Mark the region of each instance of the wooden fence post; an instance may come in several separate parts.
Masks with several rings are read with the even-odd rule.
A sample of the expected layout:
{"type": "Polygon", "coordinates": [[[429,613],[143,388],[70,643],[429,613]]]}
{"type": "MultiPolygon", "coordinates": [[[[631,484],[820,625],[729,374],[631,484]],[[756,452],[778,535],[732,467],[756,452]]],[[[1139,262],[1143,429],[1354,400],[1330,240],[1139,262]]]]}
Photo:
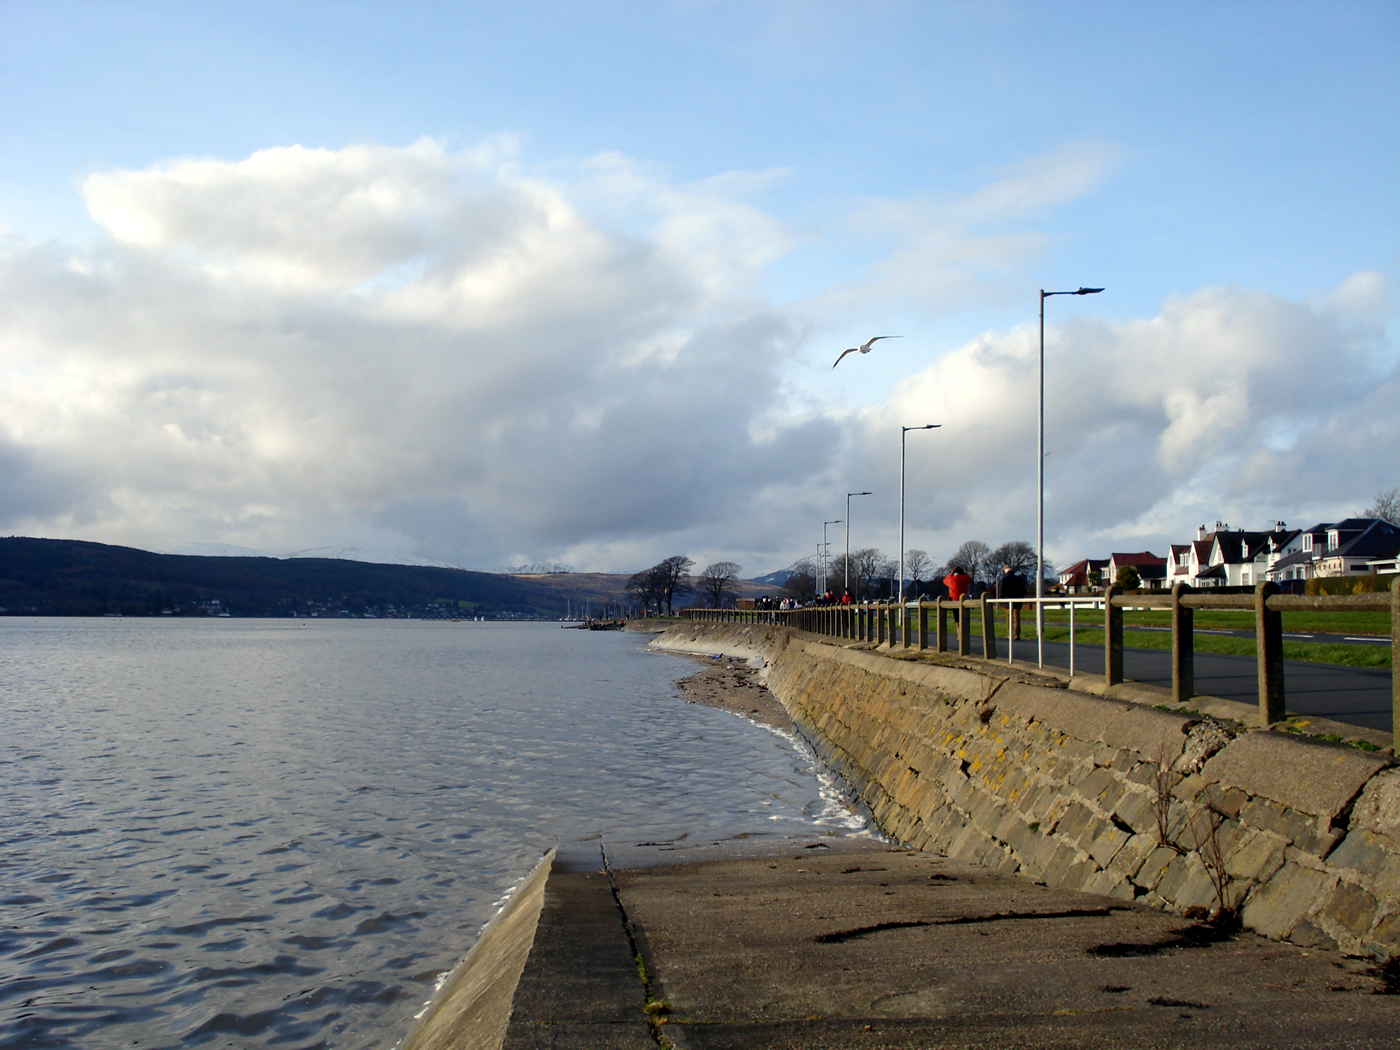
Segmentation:
{"type": "Polygon", "coordinates": [[[958,655],[962,657],[969,656],[970,651],[969,611],[966,598],[957,600],[958,655]]]}
{"type": "Polygon", "coordinates": [[[1392,582],[1391,591],[1392,651],[1392,721],[1393,743],[1398,754],[1400,751],[1400,576],[1392,582]]]}
{"type": "Polygon", "coordinates": [[[1256,585],[1255,594],[1256,645],[1258,657],[1258,693],[1261,728],[1285,719],[1285,706],[1281,613],[1267,609],[1267,598],[1280,592],[1278,585],[1270,581],[1256,585]]]}
{"type": "Polygon", "coordinates": [[[1179,582],[1172,587],[1171,623],[1172,627],[1172,702],[1182,703],[1194,697],[1194,610],[1181,604],[1181,597],[1190,591],[1186,584],[1179,582]]]}
{"type": "Polygon", "coordinates": [[[947,611],[943,604],[944,599],[940,597],[935,600],[935,625],[936,631],[935,644],[937,652],[946,652],[948,648],[947,611]]]}
{"type": "Polygon", "coordinates": [[[1104,593],[1105,613],[1105,630],[1104,679],[1107,686],[1119,685],[1123,680],[1123,615],[1121,607],[1116,607],[1113,603],[1113,599],[1122,593],[1116,585],[1110,584],[1104,593]]]}
{"type": "Polygon", "coordinates": [[[988,602],[989,591],[984,591],[980,598],[981,632],[982,636],[983,658],[989,660],[996,658],[995,620],[995,607],[988,602]]]}
{"type": "Polygon", "coordinates": [[[917,606],[915,630],[916,634],[916,649],[923,652],[927,647],[928,610],[924,601],[920,599],[917,606]]]}

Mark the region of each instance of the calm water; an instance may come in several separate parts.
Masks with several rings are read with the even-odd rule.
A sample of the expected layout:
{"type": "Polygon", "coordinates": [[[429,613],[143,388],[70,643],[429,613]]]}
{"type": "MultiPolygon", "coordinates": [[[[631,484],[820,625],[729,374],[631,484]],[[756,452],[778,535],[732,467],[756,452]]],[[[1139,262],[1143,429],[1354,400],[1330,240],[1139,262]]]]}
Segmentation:
{"type": "Polygon", "coordinates": [[[389,1047],[403,1035],[440,978],[468,949],[501,900],[549,847],[588,836],[707,839],[856,828],[806,753],[770,730],[679,700],[671,683],[692,669],[684,660],[643,650],[647,636],[558,630],[558,626],[401,621],[91,620],[0,618],[0,1047],[389,1047]]]}

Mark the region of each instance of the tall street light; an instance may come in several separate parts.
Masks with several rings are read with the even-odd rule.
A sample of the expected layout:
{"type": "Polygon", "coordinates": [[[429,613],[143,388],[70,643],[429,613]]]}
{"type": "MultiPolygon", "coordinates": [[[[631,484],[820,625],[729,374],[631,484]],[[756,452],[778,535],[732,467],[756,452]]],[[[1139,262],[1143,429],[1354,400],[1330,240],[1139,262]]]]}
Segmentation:
{"type": "Polygon", "coordinates": [[[902,605],[904,600],[905,508],[905,439],[908,432],[912,430],[926,430],[942,427],[936,423],[913,427],[901,426],[901,459],[900,482],[899,521],[899,566],[898,601],[902,605]]]}
{"type": "Polygon", "coordinates": [[[853,496],[863,496],[873,494],[869,491],[862,492],[848,492],[846,496],[846,531],[844,573],[844,591],[849,594],[850,543],[849,527],[850,511],[850,501],[853,496]]]}
{"type": "Polygon", "coordinates": [[[821,562],[822,569],[821,574],[822,578],[823,592],[828,589],[829,561],[829,548],[826,528],[828,524],[842,523],[843,519],[834,519],[832,520],[823,522],[823,540],[821,562]]]}
{"type": "Polygon", "coordinates": [[[1105,289],[1081,287],[1074,291],[1046,291],[1042,288],[1039,293],[1039,417],[1038,444],[1038,497],[1037,530],[1036,624],[1038,648],[1038,665],[1043,667],[1043,624],[1044,568],[1043,551],[1044,527],[1044,489],[1045,385],[1044,378],[1045,372],[1044,333],[1045,301],[1048,297],[1056,295],[1076,295],[1080,296],[1101,293],[1105,289]]]}

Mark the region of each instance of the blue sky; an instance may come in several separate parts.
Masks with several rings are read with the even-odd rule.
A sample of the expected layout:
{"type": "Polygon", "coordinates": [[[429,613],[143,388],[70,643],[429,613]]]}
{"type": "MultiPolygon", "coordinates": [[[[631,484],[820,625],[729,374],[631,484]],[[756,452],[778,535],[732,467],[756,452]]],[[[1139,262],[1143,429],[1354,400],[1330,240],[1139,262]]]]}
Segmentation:
{"type": "Polygon", "coordinates": [[[0,468],[11,473],[0,529],[161,547],[196,541],[281,549],[355,543],[485,568],[525,559],[625,571],[679,550],[764,571],[806,553],[848,488],[878,488],[862,543],[894,549],[890,453],[903,423],[945,420],[938,450],[912,466],[911,542],[942,558],[964,539],[1029,538],[1028,340],[1039,287],[1106,286],[1104,295],[1050,302],[1052,435],[1048,440],[1048,546],[1058,560],[1163,545],[1201,521],[1251,526],[1348,514],[1397,483],[1397,430],[1380,422],[1396,384],[1397,193],[1400,176],[1400,7],[1390,3],[224,4],[0,2],[0,192],[10,424],[0,423],[0,468]],[[337,206],[372,185],[407,208],[365,226],[337,206]],[[326,235],[318,256],[276,232],[295,213],[326,235]],[[881,331],[904,336],[830,370],[836,352],[881,331]],[[455,367],[476,352],[517,363],[512,376],[455,367]],[[458,250],[479,233],[490,267],[469,276],[458,250]],[[457,292],[421,305],[450,268],[457,292]],[[543,233],[501,215],[551,214],[543,233]],[[570,448],[562,457],[536,436],[542,424],[570,448]],[[619,432],[651,454],[616,455],[619,432]],[[329,394],[316,383],[325,368],[341,370],[329,394]],[[505,262],[523,284],[493,285],[505,262]]]}

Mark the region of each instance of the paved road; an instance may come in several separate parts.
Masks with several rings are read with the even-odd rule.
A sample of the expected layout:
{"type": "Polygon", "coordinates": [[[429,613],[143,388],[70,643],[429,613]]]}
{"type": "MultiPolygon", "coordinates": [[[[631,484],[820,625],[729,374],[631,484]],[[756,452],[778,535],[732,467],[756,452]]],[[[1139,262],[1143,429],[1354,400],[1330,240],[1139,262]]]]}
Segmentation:
{"type": "MultiPolygon", "coordinates": [[[[1285,660],[1286,708],[1290,714],[1317,716],[1390,733],[1392,704],[1390,671],[1285,660]]],[[[1197,693],[1253,704],[1258,702],[1256,662],[1254,658],[1197,652],[1195,656],[1195,683],[1197,693]]],[[[1126,679],[1169,688],[1171,684],[1170,651],[1124,648],[1124,675],[1126,679]]],[[[1078,644],[1075,649],[1075,673],[1103,674],[1103,646],[1078,644]]],[[[1069,646],[1067,642],[1046,642],[1045,663],[1056,667],[1069,668],[1069,646]]],[[[1019,660],[1037,657],[1034,639],[1016,642],[1013,655],[1019,660]]],[[[974,635],[972,641],[974,653],[981,655],[980,636],[974,635]]],[[[1004,657],[1006,638],[997,638],[998,650],[1004,657]]]]}

